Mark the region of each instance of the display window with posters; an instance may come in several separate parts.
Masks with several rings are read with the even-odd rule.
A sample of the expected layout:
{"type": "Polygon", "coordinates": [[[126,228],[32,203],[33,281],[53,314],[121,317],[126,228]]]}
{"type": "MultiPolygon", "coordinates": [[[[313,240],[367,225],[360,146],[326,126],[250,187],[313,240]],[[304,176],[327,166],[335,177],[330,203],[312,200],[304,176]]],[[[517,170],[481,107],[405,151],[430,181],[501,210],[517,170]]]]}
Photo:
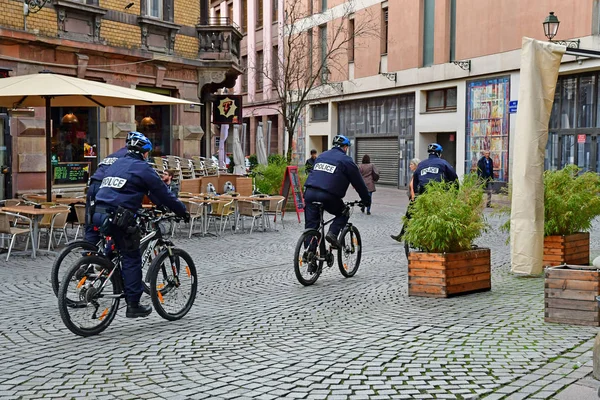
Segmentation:
{"type": "Polygon", "coordinates": [[[494,179],[503,182],[508,182],[509,132],[509,114],[508,105],[510,94],[510,78],[507,76],[467,82],[467,107],[465,172],[476,172],[478,159],[483,156],[482,151],[489,150],[494,166],[494,179]]]}

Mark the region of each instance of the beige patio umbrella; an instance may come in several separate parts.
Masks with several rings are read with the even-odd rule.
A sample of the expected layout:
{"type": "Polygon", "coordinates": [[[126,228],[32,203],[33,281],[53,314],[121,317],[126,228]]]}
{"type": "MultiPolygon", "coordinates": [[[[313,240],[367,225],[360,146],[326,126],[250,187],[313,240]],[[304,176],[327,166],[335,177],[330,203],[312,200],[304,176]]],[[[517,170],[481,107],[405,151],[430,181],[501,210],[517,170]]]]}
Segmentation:
{"type": "Polygon", "coordinates": [[[14,108],[23,107],[46,107],[46,182],[47,200],[51,202],[51,107],[93,107],[147,105],[199,104],[193,102],[133,89],[51,73],[46,71],[38,74],[25,75],[0,79],[0,107],[14,108]]]}
{"type": "Polygon", "coordinates": [[[268,158],[264,140],[263,126],[262,122],[259,122],[258,125],[256,137],[256,148],[257,160],[259,164],[264,165],[268,165],[268,158]]]}

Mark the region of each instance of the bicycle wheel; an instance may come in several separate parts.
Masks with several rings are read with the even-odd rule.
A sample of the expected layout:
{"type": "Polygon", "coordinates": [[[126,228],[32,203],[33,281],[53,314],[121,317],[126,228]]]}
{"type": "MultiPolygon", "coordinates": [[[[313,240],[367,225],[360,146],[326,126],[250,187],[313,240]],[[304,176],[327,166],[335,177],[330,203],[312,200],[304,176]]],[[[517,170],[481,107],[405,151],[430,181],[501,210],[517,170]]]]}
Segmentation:
{"type": "Polygon", "coordinates": [[[93,244],[84,240],[80,240],[71,243],[65,247],[54,261],[51,272],[51,284],[55,295],[58,296],[59,287],[63,277],[65,269],[69,268],[87,252],[95,252],[99,249],[93,244]]]}
{"type": "Polygon", "coordinates": [[[109,279],[109,274],[115,267],[109,259],[97,256],[87,256],[79,259],[68,271],[64,276],[59,289],[58,299],[59,311],[64,324],[71,332],[84,337],[95,335],[100,333],[108,327],[116,315],[122,293],[122,279],[117,269],[109,279]]]}
{"type": "Polygon", "coordinates": [[[294,271],[298,281],[305,286],[309,286],[315,283],[321,274],[324,261],[318,259],[322,259],[325,256],[322,254],[323,246],[321,246],[321,234],[315,231],[310,231],[302,234],[297,243],[294,254],[294,271]]]}
{"type": "Polygon", "coordinates": [[[149,271],[150,279],[150,294],[154,308],[161,317],[168,320],[176,320],[180,319],[188,313],[192,306],[196,297],[197,285],[197,274],[195,266],[190,255],[181,249],[173,248],[171,257],[168,250],[163,250],[153,261],[149,271]]]}
{"type": "Polygon", "coordinates": [[[355,275],[359,267],[362,253],[362,244],[360,235],[357,228],[354,226],[346,226],[342,231],[340,243],[341,243],[341,247],[338,251],[338,266],[341,272],[344,277],[351,277],[355,275]]]}

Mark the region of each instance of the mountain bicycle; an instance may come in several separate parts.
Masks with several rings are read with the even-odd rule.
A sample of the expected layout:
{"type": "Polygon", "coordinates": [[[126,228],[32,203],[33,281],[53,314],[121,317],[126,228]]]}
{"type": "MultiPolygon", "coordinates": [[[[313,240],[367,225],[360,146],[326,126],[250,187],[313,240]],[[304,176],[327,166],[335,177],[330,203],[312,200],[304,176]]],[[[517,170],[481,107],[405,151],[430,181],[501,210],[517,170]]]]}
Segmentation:
{"type": "MultiPolygon", "coordinates": [[[[105,330],[116,316],[120,301],[124,296],[124,285],[121,273],[121,258],[117,250],[112,260],[100,253],[81,257],[68,269],[61,282],[58,293],[58,302],[61,319],[67,328],[75,334],[86,337],[98,334],[105,330]]],[[[169,219],[179,219],[171,214],[164,214],[152,219],[153,229],[159,244],[163,249],[152,262],[148,274],[149,291],[154,308],[161,317],[168,320],[179,320],[190,311],[195,299],[197,290],[197,271],[191,256],[183,250],[175,247],[171,241],[162,237],[159,222],[169,219]]]]}
{"type": "MultiPolygon", "coordinates": [[[[58,296],[59,287],[64,274],[61,266],[72,266],[82,255],[91,255],[95,253],[102,253],[110,257],[113,247],[112,242],[102,237],[100,241],[96,244],[84,240],[80,240],[69,243],[58,255],[53,264],[50,278],[54,294],[58,296]]],[[[153,211],[140,210],[138,214],[138,224],[142,229],[142,237],[140,241],[140,248],[142,255],[142,267],[144,290],[145,294],[149,294],[149,286],[148,273],[152,260],[164,249],[160,246],[160,242],[156,236],[156,232],[152,226],[152,221],[153,211]]],[[[168,230],[164,229],[161,231],[165,232],[168,230]]]]}
{"type": "MultiPolygon", "coordinates": [[[[307,286],[314,284],[321,275],[325,262],[329,268],[334,265],[334,257],[332,245],[327,246],[325,238],[325,227],[332,222],[334,218],[324,221],[324,208],[321,202],[313,202],[320,209],[320,225],[318,229],[309,229],[303,232],[297,243],[294,254],[294,269],[296,277],[302,285],[307,286]]],[[[337,249],[338,256],[337,258],[339,270],[344,277],[351,277],[355,275],[359,267],[362,253],[362,245],[360,233],[352,223],[348,222],[341,232],[339,239],[341,247],[337,249]]],[[[361,201],[345,202],[345,211],[350,216],[354,206],[361,205],[361,201]]]]}

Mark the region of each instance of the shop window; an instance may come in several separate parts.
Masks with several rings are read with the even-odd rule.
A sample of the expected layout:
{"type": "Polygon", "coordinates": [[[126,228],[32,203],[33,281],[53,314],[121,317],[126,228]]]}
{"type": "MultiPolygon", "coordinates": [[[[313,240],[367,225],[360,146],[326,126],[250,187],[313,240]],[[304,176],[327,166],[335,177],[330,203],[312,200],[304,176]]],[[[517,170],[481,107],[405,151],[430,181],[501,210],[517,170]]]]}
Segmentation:
{"type": "Polygon", "coordinates": [[[593,115],[594,111],[594,91],[596,84],[596,75],[590,76],[583,76],[579,79],[579,83],[577,99],[578,121],[578,127],[594,127],[594,121],[593,115]]]}
{"type": "Polygon", "coordinates": [[[165,155],[169,155],[171,151],[171,144],[170,140],[171,134],[171,126],[170,122],[171,118],[170,110],[170,106],[158,106],[147,105],[143,106],[135,106],[135,118],[138,131],[147,136],[153,144],[153,150],[150,155],[152,157],[159,157],[165,155]]]}
{"type": "Polygon", "coordinates": [[[328,104],[317,104],[311,106],[311,121],[320,121],[318,122],[327,121],[328,119],[328,104]]]}
{"type": "Polygon", "coordinates": [[[508,182],[509,136],[509,120],[508,103],[510,92],[510,77],[500,77],[467,82],[467,124],[465,146],[466,146],[465,167],[465,172],[476,172],[477,163],[484,150],[489,150],[494,166],[496,181],[508,182]]]}
{"type": "Polygon", "coordinates": [[[449,88],[435,90],[431,90],[426,92],[426,112],[434,111],[451,110],[453,111],[456,110],[457,100],[456,101],[457,91],[457,87],[449,88]]]}
{"type": "MultiPolygon", "coordinates": [[[[93,171],[97,165],[97,158],[99,150],[98,145],[98,108],[69,108],[53,107],[51,113],[52,122],[51,155],[54,165],[58,166],[70,163],[89,163],[88,167],[93,171]]],[[[68,175],[65,168],[61,168],[53,171],[54,178],[55,182],[60,181],[60,183],[82,183],[78,181],[81,177],[68,175]],[[65,172],[65,176],[60,176],[60,171],[65,172]]]]}

